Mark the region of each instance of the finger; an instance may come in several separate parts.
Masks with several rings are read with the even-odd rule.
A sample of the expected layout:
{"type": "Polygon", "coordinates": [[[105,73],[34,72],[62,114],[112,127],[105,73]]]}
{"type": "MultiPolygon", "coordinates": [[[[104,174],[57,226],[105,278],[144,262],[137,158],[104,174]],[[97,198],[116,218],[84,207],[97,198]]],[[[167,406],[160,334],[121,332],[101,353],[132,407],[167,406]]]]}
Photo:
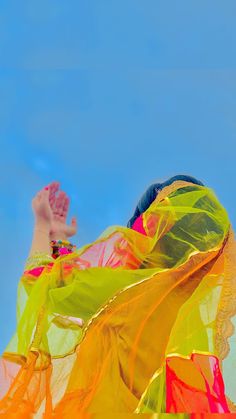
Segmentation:
{"type": "Polygon", "coordinates": [[[77,232],[77,222],[76,217],[73,217],[71,220],[70,226],[69,224],[67,227],[67,233],[68,237],[74,236],[77,232]]]}
{"type": "Polygon", "coordinates": [[[47,189],[44,188],[37,192],[32,201],[34,203],[38,203],[42,200],[45,199],[45,192],[47,197],[48,197],[48,192],[49,192],[47,187],[46,187],[47,189]]]}
{"type": "Polygon", "coordinates": [[[61,192],[56,199],[55,206],[56,204],[56,206],[53,212],[54,214],[54,216],[56,216],[60,217],[60,221],[65,222],[66,222],[68,211],[69,203],[69,199],[67,195],[64,191],[61,191],[61,192]]]}
{"type": "Polygon", "coordinates": [[[71,220],[71,225],[72,227],[77,229],[77,219],[74,215],[71,220]]]}
{"type": "Polygon", "coordinates": [[[49,189],[49,187],[45,187],[41,192],[40,195],[41,199],[45,199],[45,200],[49,201],[49,192],[50,194],[49,189]]]}
{"type": "Polygon", "coordinates": [[[60,184],[59,183],[54,181],[55,182],[51,182],[51,184],[49,184],[49,191],[50,191],[49,195],[50,205],[53,206],[55,201],[56,193],[58,192],[60,184]]]}
{"type": "Polygon", "coordinates": [[[61,191],[60,191],[58,195],[58,197],[56,197],[55,202],[55,214],[62,216],[63,215],[63,211],[64,203],[66,195],[65,192],[61,191]]]}
{"type": "Polygon", "coordinates": [[[64,200],[63,211],[63,216],[66,220],[68,213],[70,200],[68,196],[66,195],[64,200]]]}
{"type": "Polygon", "coordinates": [[[39,200],[45,195],[45,193],[46,189],[44,188],[40,190],[35,196],[36,199],[39,200]]]}
{"type": "Polygon", "coordinates": [[[41,196],[42,192],[43,191],[39,191],[35,196],[34,199],[35,199],[39,200],[41,196]]]}
{"type": "Polygon", "coordinates": [[[67,195],[63,190],[61,193],[60,202],[61,207],[60,205],[60,207],[61,214],[62,216],[64,212],[64,208],[66,205],[67,199],[68,199],[67,195]]]}
{"type": "Polygon", "coordinates": [[[55,181],[51,183],[51,190],[54,195],[59,189],[60,185],[60,183],[55,181]]]}
{"type": "Polygon", "coordinates": [[[59,189],[60,183],[59,181],[55,181],[51,182],[53,189],[54,187],[57,191],[59,189]]]}

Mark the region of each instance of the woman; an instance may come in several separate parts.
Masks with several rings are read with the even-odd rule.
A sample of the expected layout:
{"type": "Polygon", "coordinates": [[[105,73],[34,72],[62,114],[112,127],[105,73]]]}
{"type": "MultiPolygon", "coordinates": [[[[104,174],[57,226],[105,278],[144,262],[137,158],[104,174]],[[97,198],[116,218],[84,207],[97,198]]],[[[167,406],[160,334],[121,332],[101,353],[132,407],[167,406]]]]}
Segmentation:
{"type": "Polygon", "coordinates": [[[226,396],[225,385],[230,377],[223,371],[223,361],[229,353],[229,337],[233,332],[231,318],[235,313],[236,274],[235,243],[227,214],[211,190],[192,177],[179,175],[161,184],[152,184],[140,201],[127,227],[114,226],[109,228],[93,243],[75,251],[66,240],[76,233],[76,219],[67,227],[68,196],[61,191],[58,195],[59,184],[53,183],[37,194],[33,201],[35,220],[34,236],[29,258],[19,285],[17,331],[2,357],[2,391],[1,412],[9,417],[73,418],[96,413],[112,415],[117,413],[154,413],[228,413],[234,411],[233,401],[226,396]],[[52,257],[50,243],[53,249],[52,257]]]}

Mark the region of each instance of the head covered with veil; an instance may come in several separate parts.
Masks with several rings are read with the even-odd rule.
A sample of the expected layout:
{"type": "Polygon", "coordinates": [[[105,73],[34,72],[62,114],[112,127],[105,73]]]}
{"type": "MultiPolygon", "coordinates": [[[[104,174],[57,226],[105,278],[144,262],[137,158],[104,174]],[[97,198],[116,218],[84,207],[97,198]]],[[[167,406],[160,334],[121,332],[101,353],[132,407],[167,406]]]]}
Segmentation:
{"type": "Polygon", "coordinates": [[[161,183],[154,183],[149,186],[140,199],[136,207],[133,215],[130,219],[127,224],[127,227],[132,228],[133,225],[137,218],[148,209],[151,204],[155,199],[160,192],[162,190],[166,187],[177,181],[183,181],[202,186],[204,186],[204,184],[200,181],[193,177],[188,175],[176,175],[161,183]]]}

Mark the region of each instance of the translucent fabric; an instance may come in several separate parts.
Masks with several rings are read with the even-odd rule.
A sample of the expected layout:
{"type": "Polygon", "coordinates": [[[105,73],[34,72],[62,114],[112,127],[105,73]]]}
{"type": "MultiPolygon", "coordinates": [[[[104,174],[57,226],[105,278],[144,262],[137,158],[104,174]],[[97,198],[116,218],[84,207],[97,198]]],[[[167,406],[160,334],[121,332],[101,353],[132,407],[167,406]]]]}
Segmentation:
{"type": "Polygon", "coordinates": [[[224,372],[224,360],[228,356],[232,367],[236,361],[230,350],[229,337],[234,334],[231,318],[235,313],[236,278],[235,243],[227,213],[209,188],[178,181],[162,190],[143,216],[143,225],[146,235],[124,227],[116,226],[108,228],[95,242],[71,254],[63,256],[48,264],[35,275],[30,271],[26,271],[20,280],[18,298],[18,319],[17,330],[1,358],[1,394],[0,411],[8,417],[35,417],[54,418],[91,417],[95,414],[136,414],[141,413],[150,418],[155,412],[170,413],[228,413],[234,411],[235,391],[230,391],[230,400],[225,391],[230,380],[230,374],[224,372]]]}

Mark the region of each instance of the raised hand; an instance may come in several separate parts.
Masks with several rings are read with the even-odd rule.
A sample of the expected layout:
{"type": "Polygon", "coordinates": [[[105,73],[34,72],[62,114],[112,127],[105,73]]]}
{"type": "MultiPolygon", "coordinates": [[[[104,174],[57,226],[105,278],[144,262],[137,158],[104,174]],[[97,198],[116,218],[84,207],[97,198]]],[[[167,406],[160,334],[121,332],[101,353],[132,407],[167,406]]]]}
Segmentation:
{"type": "Polygon", "coordinates": [[[65,240],[73,236],[77,233],[77,222],[76,217],[73,217],[70,224],[66,224],[68,213],[70,199],[64,191],[59,191],[59,182],[53,182],[48,185],[49,191],[49,200],[51,209],[53,214],[51,223],[50,232],[50,240],[56,240],[60,239],[65,240]]]}
{"type": "Polygon", "coordinates": [[[49,200],[49,188],[47,187],[38,192],[35,196],[32,201],[32,207],[34,214],[35,218],[35,222],[38,224],[39,223],[43,224],[47,227],[50,228],[51,225],[53,220],[53,213],[49,200]]]}

